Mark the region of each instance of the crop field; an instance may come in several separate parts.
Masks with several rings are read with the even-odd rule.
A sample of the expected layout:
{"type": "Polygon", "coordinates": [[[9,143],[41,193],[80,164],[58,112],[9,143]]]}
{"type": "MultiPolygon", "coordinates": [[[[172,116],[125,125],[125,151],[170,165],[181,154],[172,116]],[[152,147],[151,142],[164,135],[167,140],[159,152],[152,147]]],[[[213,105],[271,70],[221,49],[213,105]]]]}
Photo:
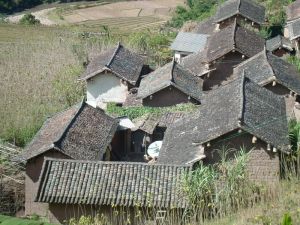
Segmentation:
{"type": "Polygon", "coordinates": [[[95,28],[103,26],[105,26],[114,31],[131,32],[144,29],[148,29],[152,28],[154,29],[160,25],[166,22],[166,21],[153,16],[146,16],[142,17],[126,17],[110,18],[93,21],[82,22],[78,24],[85,26],[83,27],[91,28],[95,28]]]}

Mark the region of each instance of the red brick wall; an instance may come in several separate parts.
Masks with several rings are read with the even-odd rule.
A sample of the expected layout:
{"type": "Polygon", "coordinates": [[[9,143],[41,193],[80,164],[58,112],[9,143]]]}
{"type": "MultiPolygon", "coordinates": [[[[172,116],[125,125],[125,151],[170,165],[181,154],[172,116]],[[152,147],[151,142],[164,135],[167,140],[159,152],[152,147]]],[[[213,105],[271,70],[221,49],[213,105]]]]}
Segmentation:
{"type": "Polygon", "coordinates": [[[65,155],[57,151],[53,151],[51,150],[39,156],[29,160],[26,165],[25,184],[25,215],[29,215],[36,214],[42,216],[46,216],[47,214],[48,204],[34,202],[36,195],[38,187],[38,182],[44,160],[44,157],[61,158],[68,158],[65,155]]]}
{"type": "MultiPolygon", "coordinates": [[[[264,142],[258,139],[254,145],[252,142],[252,135],[245,133],[241,135],[236,131],[223,136],[215,141],[211,142],[211,147],[206,147],[205,150],[206,158],[203,160],[204,164],[212,164],[220,161],[219,155],[226,145],[226,149],[234,149],[238,151],[243,147],[249,152],[250,151],[247,168],[249,177],[251,180],[267,182],[277,182],[279,179],[280,166],[278,153],[274,153],[271,151],[267,151],[267,144],[264,142]]],[[[232,151],[228,158],[233,158],[235,152],[237,151],[232,151]]]]}
{"type": "Polygon", "coordinates": [[[129,224],[134,224],[138,225],[140,223],[135,223],[134,208],[130,207],[116,207],[112,208],[111,206],[103,206],[99,207],[99,206],[71,204],[49,204],[49,211],[48,218],[51,223],[62,223],[67,224],[68,221],[73,218],[78,220],[82,216],[90,216],[94,217],[98,215],[102,215],[109,219],[110,224],[120,225],[124,225],[128,224],[127,222],[127,218],[130,218],[131,223],[129,224]]]}

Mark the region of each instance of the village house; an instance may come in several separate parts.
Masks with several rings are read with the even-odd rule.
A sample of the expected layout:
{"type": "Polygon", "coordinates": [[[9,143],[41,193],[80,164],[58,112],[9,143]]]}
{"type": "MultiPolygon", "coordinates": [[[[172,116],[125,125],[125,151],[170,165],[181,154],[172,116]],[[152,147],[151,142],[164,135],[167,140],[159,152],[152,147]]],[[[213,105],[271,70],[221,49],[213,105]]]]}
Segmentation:
{"type": "Polygon", "coordinates": [[[193,53],[196,53],[201,51],[206,47],[207,38],[210,36],[206,34],[201,34],[185,32],[179,32],[175,39],[172,43],[170,48],[174,51],[175,56],[174,54],[175,60],[176,62],[180,63],[182,58],[193,53]]]}
{"type": "Polygon", "coordinates": [[[41,128],[31,142],[15,160],[21,160],[26,162],[25,179],[25,215],[37,214],[41,216],[45,216],[47,205],[33,202],[38,186],[38,180],[41,173],[43,162],[45,157],[82,160],[118,160],[118,156],[125,147],[121,148],[119,146],[125,146],[124,142],[121,144],[118,143],[124,134],[124,131],[117,131],[119,121],[105,114],[103,110],[98,108],[94,108],[83,102],[74,106],[47,119],[41,128]]]}
{"type": "MultiPolygon", "coordinates": [[[[208,42],[207,47],[204,52],[199,54],[205,55],[198,67],[200,66],[204,66],[206,70],[211,72],[202,74],[201,76],[203,79],[203,90],[208,91],[214,89],[227,82],[232,80],[233,68],[242,62],[246,59],[251,57],[255,55],[263,50],[265,45],[265,40],[261,37],[255,33],[249,30],[242,27],[235,21],[230,25],[220,31],[215,33],[209,38],[208,42]]],[[[186,65],[185,68],[190,69],[186,65]]]]}
{"type": "Polygon", "coordinates": [[[98,106],[105,109],[107,103],[112,102],[117,103],[122,105],[125,101],[129,91],[131,89],[138,86],[142,76],[150,71],[149,67],[144,64],[144,58],[136,53],[129,50],[119,43],[116,48],[112,48],[102,53],[96,57],[89,63],[85,72],[80,79],[86,81],[87,85],[87,103],[95,107],[98,106]]]}
{"type": "Polygon", "coordinates": [[[285,100],[286,104],[286,109],[288,118],[295,118],[296,114],[298,115],[299,100],[297,96],[300,94],[300,75],[296,68],[293,65],[265,50],[256,55],[237,66],[234,70],[234,77],[246,76],[261,86],[263,86],[274,93],[283,96],[285,100]]]}
{"type": "Polygon", "coordinates": [[[217,10],[214,21],[217,25],[217,29],[222,29],[229,25],[235,20],[256,30],[259,30],[260,26],[262,26],[265,22],[265,8],[254,1],[252,0],[229,0],[221,4],[217,10]]]}
{"type": "Polygon", "coordinates": [[[203,82],[201,78],[198,77],[187,69],[184,68],[180,65],[174,60],[173,61],[160,68],[157,69],[142,79],[140,86],[138,90],[138,98],[142,99],[143,106],[159,107],[172,106],[180,103],[184,103],[191,102],[199,105],[202,93],[202,86],[203,82]]]}
{"type": "Polygon", "coordinates": [[[209,93],[205,98],[198,112],[187,116],[171,125],[167,130],[166,134],[158,159],[157,163],[170,163],[180,165],[185,165],[194,164],[202,160],[205,165],[219,162],[221,153],[224,148],[231,151],[229,156],[243,148],[249,153],[247,168],[250,179],[266,182],[274,182],[279,180],[280,165],[278,152],[284,152],[289,151],[288,128],[284,101],[283,97],[276,95],[265,88],[261,87],[246,77],[241,77],[209,93]]]}
{"type": "Polygon", "coordinates": [[[78,219],[83,215],[90,216],[100,215],[105,216],[110,224],[124,225],[129,223],[135,225],[144,224],[148,222],[153,222],[149,224],[165,224],[166,214],[175,210],[183,210],[188,207],[187,201],[184,197],[181,188],[181,184],[184,175],[191,170],[191,166],[180,166],[165,164],[129,163],[127,162],[101,162],[46,158],[43,167],[39,181],[39,187],[36,193],[35,201],[49,204],[47,214],[47,218],[53,223],[62,223],[72,218],[78,219]]]}
{"type": "Polygon", "coordinates": [[[270,39],[266,40],[266,49],[271,52],[276,56],[285,58],[292,55],[295,55],[295,49],[294,45],[290,40],[286,38],[281,35],[278,35],[270,39]]]}

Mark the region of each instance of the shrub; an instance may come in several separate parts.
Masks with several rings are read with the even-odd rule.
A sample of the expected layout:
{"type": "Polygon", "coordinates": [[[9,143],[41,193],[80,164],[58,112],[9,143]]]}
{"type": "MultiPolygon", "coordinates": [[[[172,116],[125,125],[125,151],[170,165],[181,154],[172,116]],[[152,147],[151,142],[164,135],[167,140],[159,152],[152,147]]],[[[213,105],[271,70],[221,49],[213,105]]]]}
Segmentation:
{"type": "Polygon", "coordinates": [[[185,7],[179,6],[177,7],[173,16],[169,23],[170,26],[178,28],[182,26],[186,21],[193,20],[202,20],[212,15],[215,11],[216,5],[219,2],[216,0],[201,0],[203,1],[195,0],[188,0],[187,2],[187,6],[185,7]]]}
{"type": "Polygon", "coordinates": [[[29,13],[30,14],[26,14],[21,18],[19,23],[25,25],[35,25],[40,24],[40,21],[38,19],[37,20],[35,16],[29,13]]]}

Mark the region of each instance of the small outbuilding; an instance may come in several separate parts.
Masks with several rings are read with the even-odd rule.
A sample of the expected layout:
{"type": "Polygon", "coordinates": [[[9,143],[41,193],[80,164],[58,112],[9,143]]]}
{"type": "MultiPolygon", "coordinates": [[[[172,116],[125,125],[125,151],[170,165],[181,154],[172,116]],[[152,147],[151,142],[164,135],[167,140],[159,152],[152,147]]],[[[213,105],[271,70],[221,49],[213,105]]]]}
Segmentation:
{"type": "Polygon", "coordinates": [[[126,48],[118,42],[117,47],[106,50],[96,57],[89,63],[85,72],[79,80],[84,80],[87,84],[87,103],[95,107],[105,108],[108,102],[112,102],[120,104],[124,103],[130,89],[138,86],[144,72],[149,71],[148,67],[144,65],[144,58],[136,53],[126,48]]]}
{"type": "Polygon", "coordinates": [[[62,223],[72,218],[79,219],[82,215],[89,216],[102,215],[109,224],[116,224],[120,225],[131,224],[135,225],[144,224],[165,224],[168,220],[168,215],[173,211],[183,212],[188,206],[187,200],[183,194],[181,186],[184,177],[192,168],[189,166],[185,166],[139,163],[117,162],[102,162],[70,160],[55,159],[47,158],[44,163],[39,182],[39,187],[36,193],[35,201],[48,204],[47,217],[52,223],[62,223]]]}
{"type": "Polygon", "coordinates": [[[295,48],[293,43],[288,39],[280,35],[277,35],[277,36],[267,40],[266,43],[266,49],[271,52],[275,55],[279,57],[283,57],[285,58],[287,57],[295,54],[295,48]]]}
{"type": "Polygon", "coordinates": [[[253,0],[228,0],[221,4],[218,8],[215,17],[215,22],[218,26],[218,29],[222,29],[229,25],[235,20],[236,20],[245,24],[249,24],[252,27],[257,29],[258,30],[265,22],[265,9],[264,7],[253,0]]]}
{"type": "Polygon", "coordinates": [[[189,70],[183,67],[174,60],[173,61],[160,68],[159,68],[142,79],[140,86],[138,90],[138,98],[142,99],[144,106],[159,107],[172,106],[177,104],[191,102],[196,104],[200,104],[200,100],[202,95],[202,88],[203,80],[199,77],[198,77],[189,70]]]}
{"type": "Polygon", "coordinates": [[[223,149],[231,150],[230,155],[244,147],[249,154],[247,169],[251,179],[256,180],[270,182],[274,182],[279,180],[280,165],[279,160],[279,152],[285,152],[289,151],[288,129],[284,99],[268,90],[258,85],[246,77],[241,77],[215,90],[210,92],[205,98],[198,112],[186,116],[172,125],[168,128],[166,134],[158,159],[158,163],[168,163],[185,165],[194,164],[202,160],[204,164],[211,164],[219,162],[223,149]]]}
{"type": "Polygon", "coordinates": [[[286,104],[286,109],[288,118],[294,118],[295,115],[296,105],[299,105],[299,101],[298,97],[300,93],[300,75],[297,69],[293,65],[265,50],[256,55],[237,66],[234,70],[234,76],[237,77],[246,76],[258,84],[266,88],[276,94],[284,97],[286,104]]]}

